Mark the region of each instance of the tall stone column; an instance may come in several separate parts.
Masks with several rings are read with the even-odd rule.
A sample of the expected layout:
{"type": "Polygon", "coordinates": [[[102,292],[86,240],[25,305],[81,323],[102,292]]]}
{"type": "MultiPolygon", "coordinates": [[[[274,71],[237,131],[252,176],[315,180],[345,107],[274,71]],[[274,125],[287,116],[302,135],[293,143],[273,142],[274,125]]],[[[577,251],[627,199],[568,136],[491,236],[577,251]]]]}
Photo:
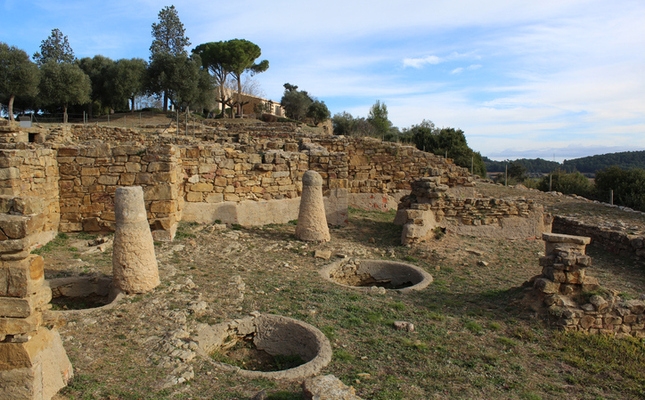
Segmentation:
{"type": "Polygon", "coordinates": [[[323,198],[322,193],[322,177],[317,172],[310,170],[303,175],[302,181],[303,187],[296,230],[296,237],[301,240],[308,241],[326,242],[330,240],[330,235],[327,223],[323,198]]]}
{"type": "Polygon", "coordinates": [[[154,244],[147,218],[142,187],[138,186],[117,188],[115,195],[115,211],[116,225],[113,252],[113,278],[116,287],[127,293],[146,293],[160,284],[157,262],[154,249],[154,244]]]}

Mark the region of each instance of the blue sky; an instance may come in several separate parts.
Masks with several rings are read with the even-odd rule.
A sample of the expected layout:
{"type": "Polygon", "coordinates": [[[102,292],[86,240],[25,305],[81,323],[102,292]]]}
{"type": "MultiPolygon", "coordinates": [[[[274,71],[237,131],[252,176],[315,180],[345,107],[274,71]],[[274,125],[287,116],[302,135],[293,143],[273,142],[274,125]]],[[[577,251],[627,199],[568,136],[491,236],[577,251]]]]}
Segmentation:
{"type": "Polygon", "coordinates": [[[645,2],[641,0],[544,0],[538,1],[466,0],[401,0],[397,2],[377,0],[309,2],[287,0],[227,2],[193,0],[168,3],[141,0],[81,1],[59,1],[1,0],[0,5],[0,40],[33,54],[54,27],[66,34],[78,59],[100,54],[114,59],[140,57],[148,60],[152,25],[163,6],[175,4],[193,47],[204,42],[244,38],[261,46],[263,59],[269,59],[270,69],[254,77],[266,96],[279,101],[287,81],[325,102],[333,114],[346,111],[356,116],[365,116],[377,99],[388,106],[390,120],[401,129],[428,119],[440,127],[462,128],[471,147],[492,159],[541,158],[558,161],[601,153],[645,149],[645,2]]]}

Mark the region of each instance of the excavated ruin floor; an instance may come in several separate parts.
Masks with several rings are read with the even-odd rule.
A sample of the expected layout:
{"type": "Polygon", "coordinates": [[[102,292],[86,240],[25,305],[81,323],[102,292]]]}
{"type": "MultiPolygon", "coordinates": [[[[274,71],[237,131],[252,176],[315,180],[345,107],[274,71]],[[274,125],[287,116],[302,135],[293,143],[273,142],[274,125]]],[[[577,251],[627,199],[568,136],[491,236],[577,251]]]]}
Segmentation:
{"type": "MultiPolygon", "coordinates": [[[[66,316],[58,326],[75,371],[75,380],[55,399],[249,399],[262,390],[281,399],[300,399],[300,382],[245,378],[218,369],[198,356],[197,333],[198,324],[215,324],[249,316],[254,311],[291,317],[315,326],[329,338],[333,349],[332,361],[321,373],[336,375],[365,399],[476,398],[636,398],[638,378],[620,377],[621,385],[613,385],[618,378],[609,371],[602,376],[566,359],[557,343],[562,340],[555,332],[511,305],[513,299],[521,294],[520,284],[539,273],[538,258],[545,248],[541,240],[484,240],[447,235],[437,241],[410,248],[399,246],[400,228],[391,224],[395,213],[373,213],[351,210],[349,227],[331,229],[331,243],[309,244],[295,240],[293,224],[244,229],[214,225],[181,224],[175,242],[155,244],[162,284],[151,293],[124,297],[115,307],[66,316]],[[339,256],[361,259],[382,259],[415,264],[433,275],[435,281],[422,291],[409,293],[361,292],[336,285],[321,278],[317,272],[339,256]],[[397,331],[391,326],[394,320],[410,321],[416,327],[414,332],[397,331]],[[329,250],[331,260],[314,257],[316,250],[329,250]]],[[[96,235],[68,234],[43,251],[47,277],[111,275],[111,248],[109,243],[96,245],[96,235]]],[[[590,247],[588,253],[595,260],[589,274],[599,277],[601,283],[635,299],[645,290],[644,263],[616,257],[590,247]]],[[[567,198],[491,186],[490,190],[517,195],[536,196],[552,208],[580,214],[595,212],[589,205],[567,198]]],[[[642,216],[622,215],[626,224],[645,226],[642,216]]],[[[230,357],[250,357],[243,348],[230,357]]],[[[605,217],[616,221],[615,214],[605,217]]]]}

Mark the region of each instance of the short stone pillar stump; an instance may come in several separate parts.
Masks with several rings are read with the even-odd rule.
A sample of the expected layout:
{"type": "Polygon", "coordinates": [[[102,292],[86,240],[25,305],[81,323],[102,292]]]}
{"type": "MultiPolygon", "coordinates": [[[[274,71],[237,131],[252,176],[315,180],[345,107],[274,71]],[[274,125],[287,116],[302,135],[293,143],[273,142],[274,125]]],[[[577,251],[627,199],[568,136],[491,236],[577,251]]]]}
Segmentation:
{"type": "Polygon", "coordinates": [[[550,233],[544,233],[542,237],[545,242],[545,256],[540,258],[540,264],[543,268],[541,273],[524,284],[527,290],[523,302],[534,311],[547,317],[547,319],[563,330],[582,332],[590,334],[606,334],[618,337],[628,337],[645,338],[645,300],[623,300],[616,291],[602,288],[597,278],[586,275],[586,270],[591,264],[591,258],[585,254],[586,247],[592,239],[584,237],[550,233]]]}
{"type": "Polygon", "coordinates": [[[127,293],[145,293],[155,288],[160,282],[158,271],[158,266],[155,254],[153,238],[150,229],[145,208],[143,191],[141,187],[118,187],[115,194],[115,210],[116,226],[113,250],[113,276],[115,287],[127,293]]]}
{"type": "Polygon", "coordinates": [[[327,223],[322,191],[322,177],[317,172],[309,170],[303,176],[302,181],[303,187],[295,236],[302,241],[326,242],[330,240],[330,235],[327,223]]]}

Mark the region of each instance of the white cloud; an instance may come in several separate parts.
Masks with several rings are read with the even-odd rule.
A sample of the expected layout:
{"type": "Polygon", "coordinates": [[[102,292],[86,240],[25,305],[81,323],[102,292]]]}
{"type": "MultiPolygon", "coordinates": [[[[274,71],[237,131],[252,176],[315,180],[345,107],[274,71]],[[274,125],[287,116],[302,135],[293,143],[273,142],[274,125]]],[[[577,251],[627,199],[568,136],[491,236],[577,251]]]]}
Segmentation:
{"type": "Polygon", "coordinates": [[[424,66],[429,64],[434,65],[441,63],[442,59],[436,56],[428,56],[420,58],[405,58],[403,61],[403,66],[405,67],[420,68],[424,66]]]}

